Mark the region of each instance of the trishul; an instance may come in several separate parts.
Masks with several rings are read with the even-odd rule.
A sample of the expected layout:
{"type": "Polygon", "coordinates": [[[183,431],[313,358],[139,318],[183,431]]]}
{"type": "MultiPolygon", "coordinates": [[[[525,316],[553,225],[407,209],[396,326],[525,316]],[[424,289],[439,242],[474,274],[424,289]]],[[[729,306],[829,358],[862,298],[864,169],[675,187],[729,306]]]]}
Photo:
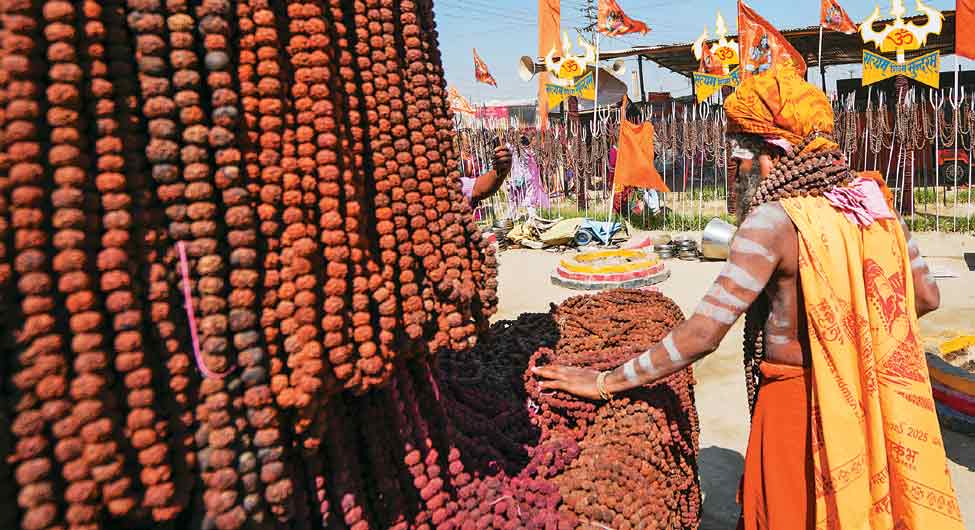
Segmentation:
{"type": "Polygon", "coordinates": [[[554,76],[551,83],[563,87],[573,87],[576,78],[584,74],[589,66],[595,64],[596,60],[595,46],[579,36],[578,40],[579,45],[586,50],[586,54],[582,56],[570,55],[572,47],[567,32],[563,32],[562,46],[563,54],[558,60],[554,59],[556,51],[554,47],[545,57],[545,64],[547,68],[554,76]]]}
{"type": "Polygon", "coordinates": [[[891,7],[890,14],[895,17],[894,22],[886,26],[882,31],[878,32],[873,29],[873,24],[880,18],[880,8],[876,7],[872,14],[860,25],[860,32],[864,43],[873,43],[882,53],[896,51],[896,55],[898,64],[905,64],[905,52],[920,49],[926,42],[927,37],[932,34],[936,35],[940,33],[942,29],[943,16],[940,11],[925,4],[920,0],[916,0],[916,9],[927,16],[927,21],[921,26],[902,20],[906,12],[903,0],[891,0],[891,7]]]}
{"type": "MultiPolygon", "coordinates": [[[[711,47],[711,52],[714,57],[720,61],[723,67],[724,73],[728,73],[729,65],[739,64],[739,48],[737,43],[733,40],[728,40],[726,37],[728,31],[726,23],[719,10],[716,17],[716,34],[719,38],[717,42],[711,47]]],[[[700,62],[703,52],[703,46],[709,36],[706,26],[704,31],[693,43],[692,49],[696,59],[700,62]]]]}

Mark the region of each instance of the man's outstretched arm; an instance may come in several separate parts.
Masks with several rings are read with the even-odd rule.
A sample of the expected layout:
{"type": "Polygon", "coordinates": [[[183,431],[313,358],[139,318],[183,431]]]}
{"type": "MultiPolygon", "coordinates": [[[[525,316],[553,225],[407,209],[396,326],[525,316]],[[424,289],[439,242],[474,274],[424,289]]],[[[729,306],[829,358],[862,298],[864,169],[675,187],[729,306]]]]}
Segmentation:
{"type": "MultiPolygon", "coordinates": [[[[757,208],[750,213],[733,240],[729,260],[690,318],[675,328],[658,344],[613,370],[605,377],[605,389],[611,393],[621,392],[649,384],[684,368],[715,350],[730,328],[762,292],[781,262],[786,231],[795,229],[781,205],[770,203],[757,208]]],[[[541,383],[543,388],[558,389],[593,399],[600,397],[595,385],[596,371],[571,367],[550,366],[536,368],[536,374],[548,380],[541,383]]]]}
{"type": "Polygon", "coordinates": [[[908,253],[910,261],[915,293],[915,306],[918,318],[937,309],[940,305],[940,292],[927,264],[921,255],[919,247],[913,238],[908,227],[902,218],[898,218],[907,243],[908,253]]]}

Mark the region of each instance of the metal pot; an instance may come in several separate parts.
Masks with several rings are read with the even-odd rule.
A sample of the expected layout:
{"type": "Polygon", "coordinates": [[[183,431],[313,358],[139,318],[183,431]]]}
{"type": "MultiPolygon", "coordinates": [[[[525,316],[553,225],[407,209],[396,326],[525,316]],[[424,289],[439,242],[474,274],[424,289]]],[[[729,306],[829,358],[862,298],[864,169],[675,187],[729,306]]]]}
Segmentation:
{"type": "Polygon", "coordinates": [[[708,259],[721,260],[726,260],[730,253],[730,248],[731,242],[737,229],[738,228],[718,218],[713,218],[706,226],[702,234],[702,243],[701,247],[703,256],[708,259]]]}

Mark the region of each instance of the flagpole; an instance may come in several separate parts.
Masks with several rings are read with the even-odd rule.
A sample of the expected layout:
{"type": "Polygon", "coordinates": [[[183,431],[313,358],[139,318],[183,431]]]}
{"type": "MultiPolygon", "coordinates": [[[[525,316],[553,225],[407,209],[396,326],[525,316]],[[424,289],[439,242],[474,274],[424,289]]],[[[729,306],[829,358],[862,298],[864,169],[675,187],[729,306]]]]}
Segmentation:
{"type": "MultiPolygon", "coordinates": [[[[952,104],[954,108],[952,113],[954,136],[954,162],[953,160],[954,170],[953,174],[955,193],[955,200],[954,205],[957,210],[958,192],[958,161],[959,125],[957,121],[960,115],[956,111],[963,98],[960,97],[959,90],[959,74],[960,70],[959,61],[959,57],[956,52],[954,55],[954,87],[952,104]]],[[[957,229],[957,211],[952,214],[953,220],[953,229],[957,229]]],[[[945,195],[945,202],[947,207],[947,199],[945,195]]],[[[912,208],[913,206],[913,195],[912,197],[912,208]]],[[[912,188],[912,196],[913,194],[913,186],[912,188]]]]}
{"type": "MultiPolygon", "coordinates": [[[[592,120],[595,125],[598,115],[599,77],[600,65],[599,67],[600,47],[600,33],[597,29],[594,33],[595,46],[594,83],[594,95],[592,120]]],[[[615,195],[614,191],[615,187],[615,179],[614,185],[610,192],[608,211],[608,221],[612,224],[613,216],[613,210],[615,195]]],[[[593,157],[597,152],[595,135],[592,139],[592,143],[593,157]]],[[[602,166],[602,160],[598,164],[602,166]]]]}
{"type": "Polygon", "coordinates": [[[822,56],[823,34],[823,26],[821,21],[819,29],[818,56],[818,65],[820,70],[821,76],[821,88],[825,93],[825,70],[822,63],[822,56]]]}

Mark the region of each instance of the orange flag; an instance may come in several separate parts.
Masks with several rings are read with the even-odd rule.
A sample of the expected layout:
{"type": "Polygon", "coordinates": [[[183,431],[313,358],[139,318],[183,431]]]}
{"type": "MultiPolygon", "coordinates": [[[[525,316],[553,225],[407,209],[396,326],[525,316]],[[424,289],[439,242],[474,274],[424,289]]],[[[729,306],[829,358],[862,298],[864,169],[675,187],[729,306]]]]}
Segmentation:
{"type": "MultiPolygon", "coordinates": [[[[560,21],[560,0],[538,0],[538,57],[545,57],[552,49],[556,51],[555,56],[561,56],[560,21]]],[[[537,125],[539,129],[546,129],[548,124],[548,99],[545,87],[548,82],[549,73],[542,71],[538,76],[538,82],[537,93],[538,97],[537,110],[537,125]]]]}
{"type": "Polygon", "coordinates": [[[824,29],[839,32],[846,34],[853,34],[857,32],[857,25],[853,22],[845,11],[840,5],[837,0],[821,0],[821,25],[824,29]]]}
{"type": "Polygon", "coordinates": [[[716,58],[712,52],[708,43],[704,42],[702,45],[702,52],[698,71],[702,73],[718,75],[724,73],[724,69],[721,61],[716,58]]]}
{"type": "Polygon", "coordinates": [[[497,87],[497,83],[489,71],[486,65],[479,56],[475,49],[473,49],[473,53],[475,72],[475,77],[477,81],[497,87]]]}
{"type": "Polygon", "coordinates": [[[790,62],[803,78],[806,72],[806,63],[799,52],[770,24],[743,1],[739,0],[738,5],[738,20],[741,75],[742,81],[749,76],[758,74],[767,70],[774,64],[786,64],[790,62]]]}
{"type": "Polygon", "coordinates": [[[975,0],[957,0],[956,5],[956,33],[955,52],[957,55],[971,59],[975,59],[975,0]]]}
{"type": "Polygon", "coordinates": [[[598,9],[598,31],[609,36],[618,36],[638,32],[645,35],[649,30],[646,23],[629,18],[615,0],[599,0],[598,9]]]}

